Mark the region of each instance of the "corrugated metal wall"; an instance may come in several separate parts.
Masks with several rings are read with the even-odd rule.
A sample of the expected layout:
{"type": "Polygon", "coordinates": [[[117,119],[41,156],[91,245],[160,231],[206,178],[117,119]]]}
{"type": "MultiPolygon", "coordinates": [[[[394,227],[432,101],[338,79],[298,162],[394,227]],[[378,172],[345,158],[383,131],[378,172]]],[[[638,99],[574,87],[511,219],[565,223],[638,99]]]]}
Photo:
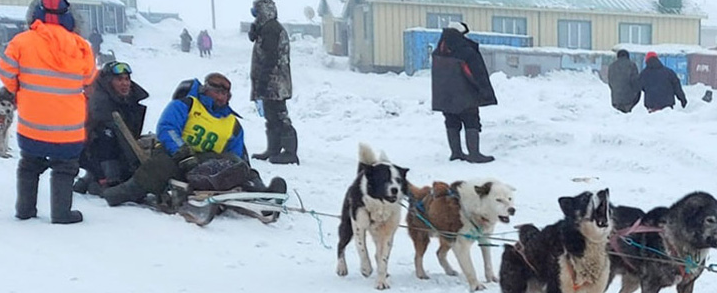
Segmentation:
{"type": "MultiPolygon", "coordinates": [[[[372,3],[373,31],[373,66],[390,67],[400,68],[404,66],[403,58],[403,31],[409,28],[418,27],[427,27],[427,13],[461,14],[464,20],[473,31],[492,31],[492,16],[521,17],[526,18],[527,28],[527,34],[534,36],[534,46],[558,46],[558,20],[583,20],[591,22],[592,50],[610,50],[619,40],[619,22],[652,24],[652,44],[669,43],[698,44],[700,20],[688,18],[644,17],[638,17],[627,15],[610,15],[558,12],[548,12],[536,10],[495,9],[489,8],[402,4],[390,3],[372,3]]],[[[354,33],[363,26],[360,6],[354,10],[354,33]]],[[[360,39],[355,33],[354,40],[360,39]]]]}

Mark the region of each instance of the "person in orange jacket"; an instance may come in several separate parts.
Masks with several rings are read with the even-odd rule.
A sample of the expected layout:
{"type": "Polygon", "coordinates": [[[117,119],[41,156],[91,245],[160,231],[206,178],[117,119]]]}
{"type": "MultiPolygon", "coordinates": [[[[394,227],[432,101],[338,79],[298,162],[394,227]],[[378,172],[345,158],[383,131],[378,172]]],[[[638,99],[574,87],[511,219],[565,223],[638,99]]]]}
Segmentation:
{"type": "Polygon", "coordinates": [[[28,14],[29,29],[13,38],[0,56],[0,79],[7,89],[16,95],[18,116],[17,138],[21,153],[17,171],[17,196],[15,217],[22,220],[38,217],[36,207],[39,177],[46,169],[51,168],[51,222],[62,224],[78,223],[83,220],[81,212],[72,209],[72,183],[79,170],[79,159],[86,137],[85,128],[87,104],[84,88],[91,84],[96,74],[94,56],[90,45],[74,31],[76,23],[67,0],[35,0],[30,3],[28,14]]]}

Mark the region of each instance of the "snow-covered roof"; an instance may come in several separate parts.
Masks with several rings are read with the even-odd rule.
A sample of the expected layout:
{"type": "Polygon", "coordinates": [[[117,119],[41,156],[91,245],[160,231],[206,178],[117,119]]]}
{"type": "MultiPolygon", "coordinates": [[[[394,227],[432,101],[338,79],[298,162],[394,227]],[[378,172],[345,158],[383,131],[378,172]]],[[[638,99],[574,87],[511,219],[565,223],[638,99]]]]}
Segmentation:
{"type": "Polygon", "coordinates": [[[111,4],[116,5],[125,6],[123,2],[119,0],[74,0],[69,3],[86,4],[92,4],[99,5],[103,3],[111,4]]]}
{"type": "Polygon", "coordinates": [[[0,5],[0,19],[7,19],[19,21],[26,21],[26,13],[28,8],[27,6],[5,5],[0,5]]]}
{"type": "Polygon", "coordinates": [[[665,12],[657,0],[367,0],[371,2],[389,2],[412,3],[435,4],[469,5],[482,6],[516,8],[528,8],[539,9],[562,10],[586,11],[620,13],[641,14],[671,14],[686,15],[703,16],[704,12],[700,9],[699,0],[683,0],[683,7],[679,12],[673,11],[665,12]]]}
{"type": "Polygon", "coordinates": [[[713,55],[717,55],[717,51],[713,50],[706,49],[700,46],[696,45],[672,44],[643,45],[631,44],[618,44],[613,47],[613,51],[617,51],[621,49],[625,49],[629,52],[641,53],[645,53],[653,51],[659,54],[665,54],[669,55],[672,54],[677,55],[694,54],[713,55]]]}

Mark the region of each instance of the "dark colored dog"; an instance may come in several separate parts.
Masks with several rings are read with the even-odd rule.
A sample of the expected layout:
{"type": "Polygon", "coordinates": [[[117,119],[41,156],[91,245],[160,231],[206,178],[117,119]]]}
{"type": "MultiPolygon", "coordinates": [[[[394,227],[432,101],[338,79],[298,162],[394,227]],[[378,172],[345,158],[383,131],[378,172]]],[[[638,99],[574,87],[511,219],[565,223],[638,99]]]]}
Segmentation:
{"type": "Polygon", "coordinates": [[[366,277],[370,276],[373,271],[366,246],[366,231],[368,230],[375,243],[377,268],[378,277],[375,285],[376,289],[389,289],[387,265],[395,233],[399,226],[401,213],[401,200],[408,192],[406,177],[408,170],[397,166],[389,162],[383,152],[378,160],[369,146],[360,143],[358,175],[347,191],[344,201],[339,229],[338,257],[337,272],[339,276],[346,276],[348,271],[345,259],[345,248],[351,240],[355,237],[357,250],[361,261],[361,273],[366,277]]]}
{"type": "Polygon", "coordinates": [[[563,197],[558,200],[565,218],[555,224],[547,226],[541,231],[532,225],[524,225],[519,228],[519,241],[516,246],[505,245],[500,272],[500,284],[503,293],[522,293],[535,290],[551,293],[603,293],[607,286],[609,275],[609,258],[605,248],[612,228],[610,214],[609,191],[607,189],[594,192],[586,192],[574,197],[563,197]]]}
{"type": "Polygon", "coordinates": [[[645,214],[640,209],[628,207],[616,207],[614,221],[616,225],[616,232],[610,245],[611,257],[611,280],[616,275],[622,275],[621,293],[629,293],[641,288],[643,293],[655,293],[666,287],[677,285],[677,293],[693,293],[694,283],[702,272],[710,248],[717,248],[717,200],[709,194],[702,192],[693,192],[669,207],[658,207],[645,214]],[[621,256],[616,254],[626,254],[621,256]]]}

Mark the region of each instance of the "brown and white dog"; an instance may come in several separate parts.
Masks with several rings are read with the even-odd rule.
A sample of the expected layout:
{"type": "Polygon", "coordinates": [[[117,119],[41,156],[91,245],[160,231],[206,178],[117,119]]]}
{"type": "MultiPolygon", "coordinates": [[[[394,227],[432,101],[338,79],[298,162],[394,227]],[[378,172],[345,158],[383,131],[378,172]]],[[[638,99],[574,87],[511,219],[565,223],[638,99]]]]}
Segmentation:
{"type": "MultiPolygon", "coordinates": [[[[471,291],[480,290],[487,288],[477,279],[470,253],[470,249],[476,238],[455,235],[476,235],[493,233],[495,225],[499,222],[508,223],[515,210],[513,201],[515,188],[493,179],[478,179],[466,181],[459,181],[449,185],[443,182],[434,182],[432,187],[419,188],[409,184],[409,189],[413,196],[406,220],[410,236],[413,241],[416,253],[414,261],[417,277],[421,279],[429,279],[423,267],[423,256],[429,243],[431,236],[439,236],[440,245],[437,254],[440,263],[446,274],[453,276],[457,275],[446,259],[447,252],[452,249],[469,284],[471,291]]],[[[484,262],[485,276],[488,282],[497,282],[498,280],[493,271],[491,257],[490,246],[480,246],[484,262]]]]}
{"type": "Polygon", "coordinates": [[[377,270],[378,276],[375,287],[377,289],[385,289],[389,288],[387,268],[388,261],[395,233],[399,225],[401,214],[401,200],[408,192],[407,187],[406,174],[409,170],[390,163],[383,152],[377,160],[369,145],[360,144],[358,175],[347,191],[343,205],[339,229],[338,262],[336,271],[339,276],[345,276],[348,272],[345,257],[345,248],[351,240],[355,239],[357,249],[361,262],[361,274],[367,278],[373,272],[366,245],[366,231],[368,230],[375,243],[377,270]]]}

